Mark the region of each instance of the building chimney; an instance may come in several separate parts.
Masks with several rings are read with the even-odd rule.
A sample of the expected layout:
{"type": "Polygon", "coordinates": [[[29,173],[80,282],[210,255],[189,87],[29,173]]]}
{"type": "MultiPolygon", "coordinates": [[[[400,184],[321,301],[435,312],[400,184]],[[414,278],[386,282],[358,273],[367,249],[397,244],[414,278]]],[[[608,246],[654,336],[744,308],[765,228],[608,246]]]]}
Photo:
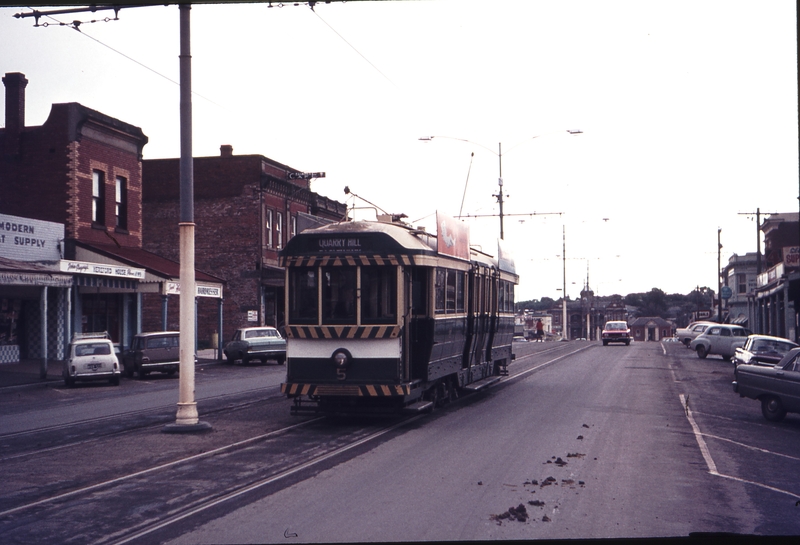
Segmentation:
{"type": "Polygon", "coordinates": [[[233,149],[232,145],[221,145],[220,147],[221,157],[232,157],[233,153],[233,149]]]}
{"type": "Polygon", "coordinates": [[[28,81],[22,73],[6,73],[2,80],[6,88],[5,113],[5,134],[3,150],[3,154],[19,154],[21,133],[25,126],[25,91],[28,81]]]}

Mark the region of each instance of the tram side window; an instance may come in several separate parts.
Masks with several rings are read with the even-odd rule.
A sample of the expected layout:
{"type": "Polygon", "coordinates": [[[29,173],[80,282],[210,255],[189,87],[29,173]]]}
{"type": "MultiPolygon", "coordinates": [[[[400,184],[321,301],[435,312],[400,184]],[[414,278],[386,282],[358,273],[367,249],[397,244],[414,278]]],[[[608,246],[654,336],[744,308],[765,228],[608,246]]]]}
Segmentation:
{"type": "Polygon", "coordinates": [[[465,312],[465,288],[466,282],[465,277],[465,273],[461,272],[456,272],[456,312],[461,313],[465,312]]]}
{"type": "Polygon", "coordinates": [[[428,270],[423,268],[414,268],[412,271],[412,312],[416,315],[428,315],[428,296],[429,292],[428,281],[428,270]]]}
{"type": "Polygon", "coordinates": [[[440,314],[445,313],[451,314],[458,312],[464,312],[465,308],[465,277],[464,273],[460,271],[441,269],[436,269],[436,313],[440,314]]]}
{"type": "Polygon", "coordinates": [[[506,312],[506,282],[502,281],[498,281],[498,312],[506,312]]]}
{"type": "Polygon", "coordinates": [[[391,267],[361,267],[361,322],[367,324],[396,323],[397,275],[396,269],[391,267]]]}
{"type": "Polygon", "coordinates": [[[435,311],[437,314],[441,314],[445,312],[445,300],[446,278],[446,270],[438,268],[436,269],[435,288],[435,311]]]}
{"type": "Polygon", "coordinates": [[[315,268],[291,268],[289,275],[289,323],[300,324],[313,324],[317,323],[317,302],[318,296],[317,285],[317,272],[315,268]]]}
{"type": "Polygon", "coordinates": [[[323,323],[356,323],[356,267],[333,267],[327,269],[323,269],[322,302],[323,323]]]}

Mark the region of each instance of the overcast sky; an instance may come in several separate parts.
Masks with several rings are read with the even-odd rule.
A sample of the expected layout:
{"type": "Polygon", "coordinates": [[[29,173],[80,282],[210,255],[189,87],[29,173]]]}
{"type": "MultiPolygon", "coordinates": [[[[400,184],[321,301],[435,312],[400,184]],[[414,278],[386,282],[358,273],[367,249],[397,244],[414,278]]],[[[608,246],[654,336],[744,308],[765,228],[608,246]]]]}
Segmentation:
{"type": "MultiPolygon", "coordinates": [[[[587,279],[597,295],[640,293],[655,287],[670,293],[688,293],[697,286],[717,287],[717,229],[721,229],[723,266],[731,255],[755,251],[757,231],[751,212],[797,212],[798,204],[797,26],[794,1],[707,1],[434,0],[428,1],[363,1],[315,5],[274,4],[196,5],[191,9],[194,156],[215,156],[221,144],[232,144],[235,154],[260,154],[300,170],[328,174],[311,182],[314,192],[351,204],[344,187],[390,212],[407,214],[410,222],[435,230],[435,211],[468,215],[472,242],[495,255],[499,226],[497,198],[499,173],[498,146],[502,142],[505,241],[514,253],[520,278],[516,300],[560,296],[565,265],[568,296],[576,298],[587,279]],[[566,260],[562,259],[562,232],[566,233],[566,260]]],[[[144,158],[179,157],[179,19],[177,5],[122,9],[116,22],[111,11],[40,18],[45,27],[12,15],[31,11],[25,7],[0,7],[0,71],[26,74],[26,124],[42,125],[53,103],[76,102],[142,128],[149,139],[144,158]],[[81,20],[80,32],[57,23],[81,20]]]]}

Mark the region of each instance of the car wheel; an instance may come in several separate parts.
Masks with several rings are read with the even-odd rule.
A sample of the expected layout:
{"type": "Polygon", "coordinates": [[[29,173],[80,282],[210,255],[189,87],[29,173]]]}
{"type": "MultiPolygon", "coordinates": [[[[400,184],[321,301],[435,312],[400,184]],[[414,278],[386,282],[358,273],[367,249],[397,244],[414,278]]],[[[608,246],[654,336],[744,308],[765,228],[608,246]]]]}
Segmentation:
{"type": "Polygon", "coordinates": [[[700,359],[704,359],[707,357],[708,353],[706,348],[702,345],[697,345],[696,350],[697,355],[700,359]]]}
{"type": "Polygon", "coordinates": [[[682,340],[683,344],[688,348],[690,344],[691,340],[687,338],[682,340]]]}
{"type": "Polygon", "coordinates": [[[65,378],[65,385],[68,387],[73,387],[75,383],[74,377],[68,376],[66,377],[65,378]]]}
{"type": "Polygon", "coordinates": [[[626,341],[625,344],[627,346],[631,345],[630,344],[630,341],[626,341]]]}
{"type": "Polygon", "coordinates": [[[143,380],[147,375],[149,373],[142,368],[140,366],[137,370],[137,375],[139,380],[143,380]]]}
{"type": "Polygon", "coordinates": [[[225,363],[230,364],[228,365],[233,365],[235,361],[235,359],[231,354],[227,353],[225,353],[225,363]]]}
{"type": "Polygon", "coordinates": [[[126,376],[129,378],[133,378],[134,374],[134,366],[133,364],[127,365],[128,364],[124,365],[125,371],[126,376]]]}
{"type": "Polygon", "coordinates": [[[603,341],[603,346],[608,346],[608,341],[604,340],[603,341]]]}
{"type": "Polygon", "coordinates": [[[248,365],[250,361],[249,358],[246,357],[242,355],[241,360],[243,365],[248,365]]]}
{"type": "Polygon", "coordinates": [[[768,420],[774,422],[778,422],[783,420],[787,413],[787,411],[783,408],[782,404],[778,398],[773,396],[768,396],[761,399],[762,415],[768,420]]]}
{"type": "Polygon", "coordinates": [[[731,361],[731,356],[727,356],[723,355],[722,358],[724,361],[729,362],[731,361]]]}
{"type": "Polygon", "coordinates": [[[285,363],[285,357],[280,357],[278,358],[277,359],[277,363],[280,365],[284,365],[285,363]]]}
{"type": "Polygon", "coordinates": [[[119,375],[115,376],[110,379],[110,384],[114,386],[119,386],[120,384],[120,379],[119,375]]]}

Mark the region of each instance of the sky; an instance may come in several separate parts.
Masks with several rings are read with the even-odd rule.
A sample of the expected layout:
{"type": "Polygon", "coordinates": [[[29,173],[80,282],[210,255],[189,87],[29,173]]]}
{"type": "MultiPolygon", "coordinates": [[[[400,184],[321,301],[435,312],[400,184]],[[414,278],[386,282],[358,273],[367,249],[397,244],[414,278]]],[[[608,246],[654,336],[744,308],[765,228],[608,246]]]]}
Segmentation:
{"type": "MultiPolygon", "coordinates": [[[[435,231],[435,211],[461,217],[469,225],[472,244],[495,256],[500,229],[497,183],[502,170],[504,243],[513,253],[520,278],[516,301],[560,297],[565,283],[568,297],[576,299],[587,282],[596,295],[639,293],[656,289],[685,295],[700,285],[717,289],[718,229],[723,267],[732,255],[756,251],[758,232],[754,214],[798,211],[798,128],[797,21],[794,1],[502,0],[408,0],[303,3],[201,4],[191,8],[193,155],[218,156],[221,144],[233,145],[234,154],[259,154],[302,171],[327,173],[311,182],[313,192],[359,207],[369,206],[360,197],[391,213],[404,213],[411,224],[435,231]]],[[[179,8],[160,5],[112,11],[42,17],[35,28],[34,19],[13,17],[32,10],[26,6],[0,7],[0,71],[26,74],[26,125],[43,125],[53,103],[76,102],[141,128],[149,138],[143,158],[179,157],[179,8]],[[80,20],[79,31],[63,23],[80,20]]],[[[356,210],[357,217],[370,216],[369,210],[356,210]]]]}

